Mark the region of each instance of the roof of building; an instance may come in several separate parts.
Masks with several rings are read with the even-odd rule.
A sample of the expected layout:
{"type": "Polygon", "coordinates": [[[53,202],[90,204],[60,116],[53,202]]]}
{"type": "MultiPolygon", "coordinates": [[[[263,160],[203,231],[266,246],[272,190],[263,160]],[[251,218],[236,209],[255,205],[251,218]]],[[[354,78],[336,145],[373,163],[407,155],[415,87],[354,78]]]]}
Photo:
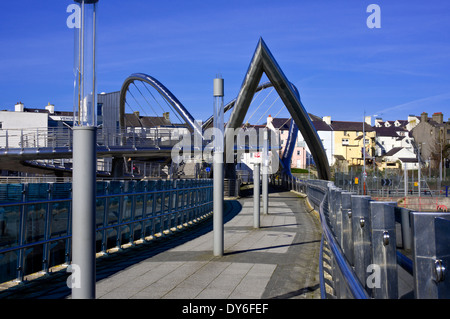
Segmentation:
{"type": "Polygon", "coordinates": [[[406,130],[400,127],[390,126],[392,127],[386,127],[382,126],[384,127],[375,127],[374,129],[376,133],[377,136],[392,137],[399,137],[399,134],[396,132],[406,132],[406,130]]]}
{"type": "Polygon", "coordinates": [[[273,118],[272,123],[275,129],[282,130],[289,130],[291,124],[292,118],[273,118]]]}
{"type": "Polygon", "coordinates": [[[367,132],[373,132],[374,128],[370,125],[366,123],[363,125],[364,122],[360,122],[342,121],[331,121],[331,127],[332,127],[334,131],[361,131],[365,130],[367,132]]]}
{"type": "Polygon", "coordinates": [[[400,161],[404,163],[416,163],[418,162],[417,158],[399,158],[400,161]]]}
{"type": "MultiPolygon", "coordinates": [[[[319,117],[312,114],[309,114],[309,116],[313,125],[317,131],[332,131],[333,129],[332,127],[325,122],[319,117]]],[[[272,123],[275,129],[282,130],[289,130],[291,124],[292,118],[273,118],[272,123]]]]}
{"type": "Polygon", "coordinates": [[[170,121],[163,117],[138,116],[135,114],[125,114],[125,122],[127,126],[132,127],[154,127],[172,125],[170,121]]]}
{"type": "Polygon", "coordinates": [[[396,147],[394,148],[393,148],[388,152],[384,155],[387,156],[392,156],[394,155],[403,149],[402,147],[396,147]]]}

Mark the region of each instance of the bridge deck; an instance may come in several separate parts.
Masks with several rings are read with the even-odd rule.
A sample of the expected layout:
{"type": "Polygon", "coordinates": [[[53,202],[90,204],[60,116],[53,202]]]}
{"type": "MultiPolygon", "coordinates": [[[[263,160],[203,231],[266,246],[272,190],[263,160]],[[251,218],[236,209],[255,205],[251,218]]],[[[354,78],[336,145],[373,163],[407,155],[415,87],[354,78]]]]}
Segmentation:
{"type": "MultiPolygon", "coordinates": [[[[261,215],[261,229],[253,229],[253,197],[245,197],[237,201],[227,201],[225,213],[225,256],[215,258],[212,253],[213,238],[212,219],[186,231],[180,232],[158,242],[142,245],[102,258],[97,263],[97,283],[96,290],[97,298],[104,299],[178,299],[222,299],[316,298],[320,298],[318,261],[321,234],[319,217],[309,210],[305,200],[290,192],[270,193],[269,215],[265,216],[261,215]]],[[[50,283],[42,283],[33,289],[21,289],[8,297],[15,298],[70,298],[70,291],[65,285],[66,275],[62,275],[58,283],[54,280],[50,283]]]]}

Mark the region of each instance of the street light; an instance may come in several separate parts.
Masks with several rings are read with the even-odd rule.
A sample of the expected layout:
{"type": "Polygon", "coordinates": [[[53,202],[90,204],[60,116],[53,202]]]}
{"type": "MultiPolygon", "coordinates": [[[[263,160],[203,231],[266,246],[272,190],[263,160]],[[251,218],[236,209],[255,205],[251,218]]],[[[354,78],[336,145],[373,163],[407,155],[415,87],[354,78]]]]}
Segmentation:
{"type": "Polygon", "coordinates": [[[80,22],[79,27],[75,28],[75,76],[74,107],[73,141],[72,228],[72,266],[76,268],[78,285],[72,285],[72,299],[95,299],[96,270],[95,265],[95,222],[96,188],[96,137],[97,133],[96,120],[96,65],[95,61],[96,49],[96,18],[98,0],[74,0],[80,7],[80,22]]]}
{"type": "MultiPolygon", "coordinates": [[[[365,144],[366,138],[365,139],[366,134],[365,129],[366,113],[364,109],[363,126],[363,194],[366,195],[366,180],[367,176],[366,169],[366,142],[365,144]]],[[[370,116],[379,116],[376,114],[374,114],[370,116]]]]}
{"type": "Polygon", "coordinates": [[[224,187],[224,162],[223,164],[224,158],[224,107],[224,81],[221,77],[214,78],[214,114],[214,144],[213,167],[214,171],[213,180],[214,190],[213,213],[213,229],[214,235],[213,252],[214,256],[222,256],[224,252],[224,236],[223,213],[224,187]]]}

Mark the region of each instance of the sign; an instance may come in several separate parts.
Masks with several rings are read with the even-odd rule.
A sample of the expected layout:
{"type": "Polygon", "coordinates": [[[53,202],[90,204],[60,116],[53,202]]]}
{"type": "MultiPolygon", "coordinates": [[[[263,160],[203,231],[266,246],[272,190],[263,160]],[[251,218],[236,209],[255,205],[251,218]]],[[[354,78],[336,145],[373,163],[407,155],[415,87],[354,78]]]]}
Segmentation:
{"type": "Polygon", "coordinates": [[[356,185],[360,182],[359,181],[358,177],[355,177],[355,183],[356,185]]]}
{"type": "Polygon", "coordinates": [[[209,167],[208,168],[207,166],[206,171],[208,174],[211,170],[211,168],[209,167]]]}
{"type": "Polygon", "coordinates": [[[256,158],[261,158],[261,152],[256,152],[254,156],[256,158]]]}

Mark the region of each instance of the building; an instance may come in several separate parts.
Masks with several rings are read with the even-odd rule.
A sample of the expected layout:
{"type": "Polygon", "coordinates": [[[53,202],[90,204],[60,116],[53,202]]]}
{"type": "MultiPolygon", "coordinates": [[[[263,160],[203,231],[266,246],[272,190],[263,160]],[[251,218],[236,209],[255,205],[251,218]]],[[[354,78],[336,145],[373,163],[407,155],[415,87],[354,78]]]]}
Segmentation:
{"type": "Polygon", "coordinates": [[[364,165],[364,156],[367,164],[371,164],[375,155],[375,141],[376,133],[374,129],[371,125],[371,117],[367,116],[364,122],[338,121],[332,121],[330,116],[324,117],[324,121],[332,128],[334,137],[332,154],[336,161],[345,161],[347,165],[364,165]],[[365,141],[362,140],[365,133],[365,141]],[[363,152],[365,149],[365,155],[363,152]]]}
{"type": "Polygon", "coordinates": [[[56,135],[60,136],[67,133],[69,128],[73,125],[73,112],[56,111],[54,105],[50,104],[41,109],[25,107],[24,103],[20,102],[15,105],[14,111],[0,111],[0,147],[8,147],[12,148],[21,147],[44,147],[49,145],[56,135]]]}
{"type": "Polygon", "coordinates": [[[432,168],[439,168],[440,163],[445,163],[446,155],[445,151],[446,145],[450,145],[450,119],[445,123],[443,113],[441,112],[434,113],[430,119],[427,112],[423,112],[420,117],[420,121],[411,131],[413,137],[422,163],[430,163],[432,168]],[[441,153],[442,155],[442,162],[441,159],[441,153]]]}
{"type": "MultiPolygon", "coordinates": [[[[289,129],[291,124],[292,118],[272,118],[270,114],[267,119],[267,127],[275,132],[279,133],[280,149],[279,154],[281,158],[282,153],[283,154],[287,144],[289,136],[289,129]]],[[[308,165],[312,162],[310,153],[304,140],[300,133],[299,133],[296,140],[295,147],[292,154],[291,163],[291,168],[306,169],[308,165]]]]}

